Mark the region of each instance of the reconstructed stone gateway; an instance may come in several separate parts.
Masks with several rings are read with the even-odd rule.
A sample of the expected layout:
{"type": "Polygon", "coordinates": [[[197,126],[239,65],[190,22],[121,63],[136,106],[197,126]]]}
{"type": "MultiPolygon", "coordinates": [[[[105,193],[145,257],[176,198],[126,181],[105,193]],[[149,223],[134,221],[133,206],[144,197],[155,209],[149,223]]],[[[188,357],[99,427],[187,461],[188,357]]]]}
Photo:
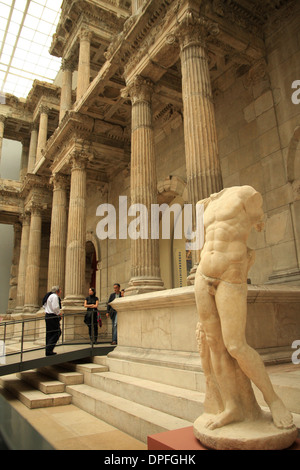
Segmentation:
{"type": "MultiPolygon", "coordinates": [[[[35,81],[26,101],[6,94],[5,104],[0,104],[0,148],[3,138],[22,141],[23,149],[19,181],[0,180],[0,223],[14,224],[15,243],[7,318],[39,312],[44,291],[57,284],[63,287],[63,311],[80,312],[89,286],[94,285],[102,305],[106,302],[114,282],[119,282],[129,294],[145,293],[186,286],[193,283],[193,267],[197,262],[197,253],[186,253],[185,240],[145,240],[115,239],[99,241],[96,234],[97,208],[102,203],[112,204],[118,210],[119,196],[128,196],[128,205],[142,203],[150,210],[151,204],[193,204],[224,187],[249,184],[263,194],[266,223],[264,233],[251,235],[249,242],[258,255],[250,276],[252,284],[280,284],[299,285],[300,275],[300,168],[299,145],[300,107],[297,103],[298,93],[293,84],[300,76],[299,46],[300,6],[296,0],[151,0],[63,0],[59,24],[50,49],[51,54],[62,58],[62,66],[54,85],[35,81]]],[[[287,317],[292,316],[296,336],[300,329],[294,314],[286,312],[287,317]]]]}

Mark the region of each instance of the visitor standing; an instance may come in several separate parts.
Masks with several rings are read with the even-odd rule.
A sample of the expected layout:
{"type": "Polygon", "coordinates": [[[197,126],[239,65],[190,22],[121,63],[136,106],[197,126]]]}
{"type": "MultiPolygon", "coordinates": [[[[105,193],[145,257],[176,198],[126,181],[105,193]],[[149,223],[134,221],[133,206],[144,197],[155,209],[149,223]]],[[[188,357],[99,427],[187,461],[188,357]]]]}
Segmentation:
{"type": "Polygon", "coordinates": [[[120,283],[115,283],[113,287],[114,291],[110,296],[108,301],[106,317],[110,316],[110,317],[112,321],[112,345],[116,345],[117,343],[117,311],[110,306],[110,303],[117,298],[121,297],[120,287],[120,283]]]}

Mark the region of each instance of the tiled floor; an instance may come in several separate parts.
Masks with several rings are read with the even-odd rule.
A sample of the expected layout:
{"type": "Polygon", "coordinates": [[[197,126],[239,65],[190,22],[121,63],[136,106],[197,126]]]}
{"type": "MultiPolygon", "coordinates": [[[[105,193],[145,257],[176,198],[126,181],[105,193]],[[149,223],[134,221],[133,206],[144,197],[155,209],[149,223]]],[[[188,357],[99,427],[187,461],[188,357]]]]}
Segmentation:
{"type": "Polygon", "coordinates": [[[9,399],[10,404],[57,450],[147,450],[147,445],[106,423],[102,421],[71,404],[71,405],[34,409],[29,409],[18,400],[5,392],[6,399],[9,399]]]}

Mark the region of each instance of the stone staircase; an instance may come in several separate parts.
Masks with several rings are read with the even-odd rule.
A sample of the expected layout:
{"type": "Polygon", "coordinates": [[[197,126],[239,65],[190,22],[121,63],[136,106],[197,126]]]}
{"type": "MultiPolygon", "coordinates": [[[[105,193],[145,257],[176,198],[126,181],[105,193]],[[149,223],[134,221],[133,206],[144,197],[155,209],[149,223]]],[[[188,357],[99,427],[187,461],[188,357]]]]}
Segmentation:
{"type": "Polygon", "coordinates": [[[91,363],[81,364],[65,363],[58,366],[49,366],[23,372],[0,377],[0,385],[16,397],[25,405],[31,409],[45,407],[69,405],[72,401],[72,395],[66,391],[66,386],[73,385],[83,384],[85,379],[85,375],[94,372],[108,371],[107,367],[91,363]]]}
{"type": "MultiPolygon", "coordinates": [[[[93,358],[96,363],[100,361],[103,365],[107,366],[109,370],[98,372],[86,373],[84,384],[69,385],[66,391],[72,395],[72,403],[99,418],[142,441],[147,443],[147,436],[152,434],[191,426],[203,411],[203,406],[205,395],[205,382],[203,373],[199,371],[180,369],[143,362],[126,361],[109,356],[105,358],[93,358]]],[[[269,373],[275,389],[284,400],[286,404],[293,414],[295,423],[300,429],[300,368],[296,370],[293,365],[285,364],[269,368],[269,373]]],[[[261,393],[254,387],[255,394],[259,403],[263,409],[267,409],[261,393]]]]}
{"type": "MultiPolygon", "coordinates": [[[[2,386],[20,399],[29,408],[64,405],[70,403],[104,421],[143,442],[147,442],[147,435],[190,426],[203,411],[204,393],[204,377],[201,372],[160,366],[148,363],[130,362],[109,357],[94,357],[92,362],[81,362],[67,363],[0,378],[2,386]]],[[[294,415],[295,424],[300,428],[300,390],[299,371],[284,365],[272,369],[270,376],[275,388],[294,415]]],[[[262,407],[266,406],[260,394],[256,389],[257,398],[262,407]]]]}

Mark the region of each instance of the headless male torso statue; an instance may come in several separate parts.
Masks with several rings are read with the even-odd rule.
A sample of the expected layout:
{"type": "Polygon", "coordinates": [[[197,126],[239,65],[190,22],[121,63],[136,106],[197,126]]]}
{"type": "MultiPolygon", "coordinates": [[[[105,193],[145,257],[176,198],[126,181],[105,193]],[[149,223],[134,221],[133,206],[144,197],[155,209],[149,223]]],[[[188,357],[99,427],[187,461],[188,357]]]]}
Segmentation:
{"type": "Polygon", "coordinates": [[[205,241],[195,279],[195,292],[197,308],[200,319],[200,353],[207,384],[206,397],[206,404],[210,414],[205,426],[210,431],[234,422],[257,419],[262,412],[255,399],[250,380],[260,389],[270,409],[275,427],[283,429],[293,428],[292,416],[274,390],[261,358],[257,352],[246,343],[245,333],[247,313],[247,278],[248,270],[254,262],[254,253],[247,248],[247,240],[252,227],[259,231],[263,228],[262,196],[250,186],[227,188],[205,200],[199,202],[205,205],[204,214],[205,241]]]}

